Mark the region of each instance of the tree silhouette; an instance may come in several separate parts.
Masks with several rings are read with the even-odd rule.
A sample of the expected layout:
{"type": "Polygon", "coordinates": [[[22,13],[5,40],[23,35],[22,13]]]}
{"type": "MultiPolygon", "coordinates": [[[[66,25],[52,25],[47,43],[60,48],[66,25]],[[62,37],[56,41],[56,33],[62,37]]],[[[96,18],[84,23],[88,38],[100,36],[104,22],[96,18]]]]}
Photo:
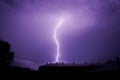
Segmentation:
{"type": "Polygon", "coordinates": [[[0,40],[0,67],[4,67],[8,66],[12,63],[14,56],[14,52],[10,51],[10,47],[11,48],[9,43],[5,41],[0,40]]]}
{"type": "Polygon", "coordinates": [[[120,65],[120,61],[119,57],[116,57],[116,64],[119,65],[120,65]]]}

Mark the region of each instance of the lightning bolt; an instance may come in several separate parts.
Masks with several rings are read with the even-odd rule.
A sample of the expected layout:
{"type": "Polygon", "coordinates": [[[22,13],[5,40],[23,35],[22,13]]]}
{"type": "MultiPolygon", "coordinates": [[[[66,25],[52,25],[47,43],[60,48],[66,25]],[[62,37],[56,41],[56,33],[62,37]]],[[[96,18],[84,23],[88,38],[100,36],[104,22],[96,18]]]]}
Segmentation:
{"type": "Polygon", "coordinates": [[[54,33],[53,37],[57,47],[56,50],[57,48],[56,60],[54,61],[59,62],[60,50],[60,46],[59,42],[57,38],[57,32],[59,28],[63,22],[63,20],[65,19],[61,18],[58,24],[55,26],[54,33]]]}

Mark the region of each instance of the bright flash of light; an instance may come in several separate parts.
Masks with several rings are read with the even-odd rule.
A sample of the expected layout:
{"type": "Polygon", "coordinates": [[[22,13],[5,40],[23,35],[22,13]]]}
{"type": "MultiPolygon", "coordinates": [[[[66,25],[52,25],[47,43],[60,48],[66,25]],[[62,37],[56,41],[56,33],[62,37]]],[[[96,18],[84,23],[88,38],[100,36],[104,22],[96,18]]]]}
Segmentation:
{"type": "Polygon", "coordinates": [[[59,62],[60,50],[60,46],[59,42],[57,38],[57,32],[59,28],[63,22],[64,19],[62,17],[56,26],[55,25],[54,33],[53,37],[57,47],[56,50],[57,48],[56,59],[56,60],[54,61],[59,62]]]}

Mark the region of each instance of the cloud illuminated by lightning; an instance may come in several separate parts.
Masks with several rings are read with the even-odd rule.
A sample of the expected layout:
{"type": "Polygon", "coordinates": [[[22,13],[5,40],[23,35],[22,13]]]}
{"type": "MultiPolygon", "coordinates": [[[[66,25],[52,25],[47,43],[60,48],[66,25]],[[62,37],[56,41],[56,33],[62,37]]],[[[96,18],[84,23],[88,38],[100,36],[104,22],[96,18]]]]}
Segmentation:
{"type": "Polygon", "coordinates": [[[59,28],[63,22],[64,19],[62,17],[59,22],[56,26],[54,30],[54,34],[53,37],[57,47],[56,50],[57,48],[56,59],[56,60],[54,61],[59,62],[60,50],[60,46],[59,42],[57,38],[57,32],[59,28]]]}

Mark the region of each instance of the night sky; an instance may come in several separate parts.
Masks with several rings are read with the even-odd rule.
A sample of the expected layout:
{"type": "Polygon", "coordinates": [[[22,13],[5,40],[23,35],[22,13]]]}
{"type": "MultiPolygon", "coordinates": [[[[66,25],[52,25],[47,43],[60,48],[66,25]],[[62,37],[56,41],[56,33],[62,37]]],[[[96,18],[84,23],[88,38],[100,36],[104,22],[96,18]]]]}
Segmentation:
{"type": "Polygon", "coordinates": [[[15,64],[20,64],[16,62],[22,62],[25,64],[40,64],[40,65],[47,62],[51,62],[55,61],[56,53],[56,47],[55,43],[53,39],[53,35],[54,29],[58,22],[61,15],[64,19],[64,21],[59,30],[57,34],[57,38],[58,38],[60,45],[60,61],[71,62],[78,62],[82,63],[86,62],[90,63],[99,62],[103,62],[116,57],[120,57],[120,0],[0,0],[0,39],[7,41],[11,44],[11,50],[15,52],[15,64]]]}

